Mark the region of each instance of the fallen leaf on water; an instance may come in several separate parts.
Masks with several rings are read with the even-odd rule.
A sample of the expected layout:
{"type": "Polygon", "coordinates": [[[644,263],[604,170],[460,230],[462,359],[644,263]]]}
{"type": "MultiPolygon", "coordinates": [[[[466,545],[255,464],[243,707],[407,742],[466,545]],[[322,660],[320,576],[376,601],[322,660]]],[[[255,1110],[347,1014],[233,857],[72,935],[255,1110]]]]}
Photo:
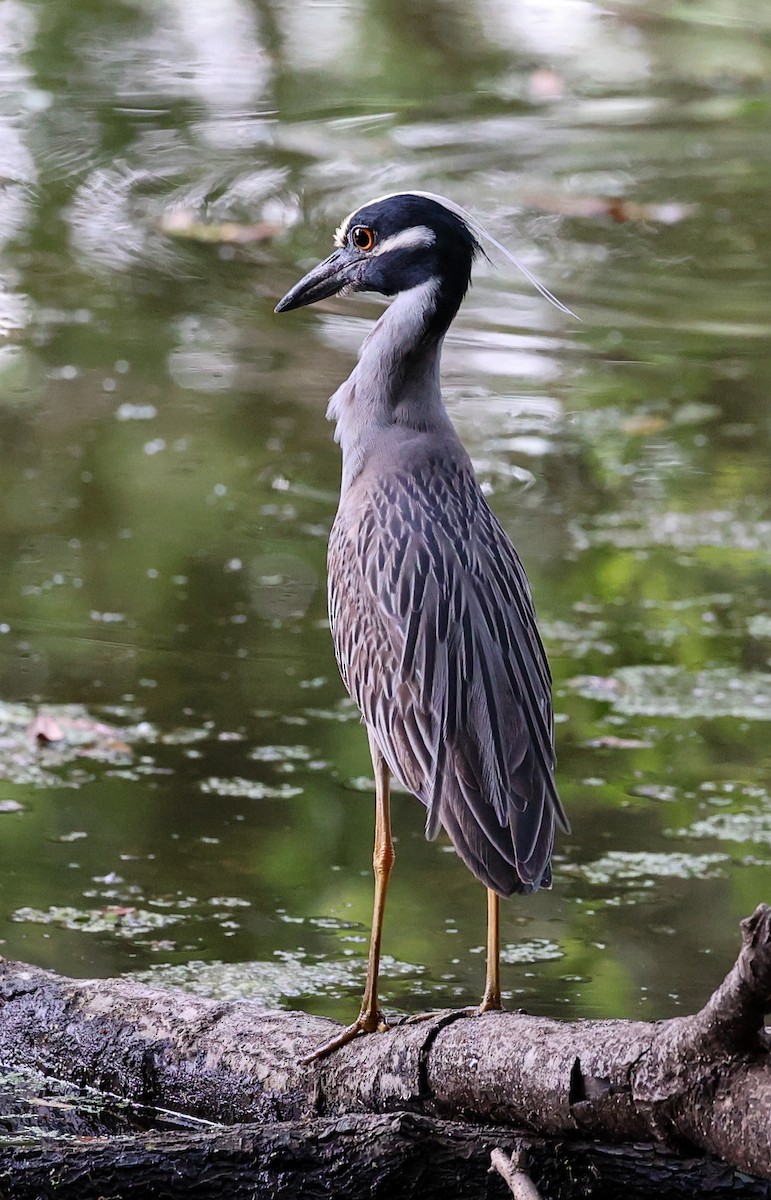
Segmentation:
{"type": "Polygon", "coordinates": [[[79,747],[85,756],[95,752],[115,754],[131,754],[130,747],[114,728],[86,717],[72,717],[60,716],[55,718],[45,713],[39,713],[27,727],[26,734],[42,745],[64,742],[79,747]]]}
{"type": "Polygon", "coordinates": [[[65,735],[60,724],[56,719],[45,714],[38,714],[27,728],[27,735],[43,744],[62,741],[65,735]]]}
{"type": "Polygon", "coordinates": [[[643,436],[657,433],[667,428],[670,424],[669,420],[661,415],[640,413],[631,415],[622,421],[621,426],[622,432],[630,436],[643,436]]]}
{"type": "Polygon", "coordinates": [[[592,219],[607,218],[616,223],[631,221],[645,221],[668,225],[676,224],[697,212],[697,205],[673,201],[661,203],[637,203],[621,197],[607,196],[571,196],[542,194],[528,197],[528,202],[535,207],[567,216],[592,219]]]}
{"type": "Polygon", "coordinates": [[[248,244],[272,239],[282,232],[280,226],[267,222],[246,225],[235,222],[209,223],[202,221],[190,210],[178,209],[162,215],[156,222],[156,227],[167,236],[207,243],[248,244]]]}

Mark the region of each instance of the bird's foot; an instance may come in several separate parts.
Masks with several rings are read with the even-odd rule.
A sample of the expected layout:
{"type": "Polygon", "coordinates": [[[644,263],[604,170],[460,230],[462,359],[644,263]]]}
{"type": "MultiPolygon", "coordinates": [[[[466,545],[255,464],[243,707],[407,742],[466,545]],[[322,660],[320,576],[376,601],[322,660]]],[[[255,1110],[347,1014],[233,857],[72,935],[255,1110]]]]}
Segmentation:
{"type": "MultiPolygon", "coordinates": [[[[303,1066],[323,1059],[361,1035],[376,1032],[385,1032],[390,1028],[379,1009],[370,1012],[362,1011],[357,1020],[337,1035],[300,1060],[303,1066]]],[[[472,1017],[494,1011],[504,1011],[499,994],[485,993],[479,1005],[452,1010],[430,1010],[400,1018],[395,1024],[399,1026],[417,1024],[450,1015],[472,1017]]]]}
{"type": "Polygon", "coordinates": [[[416,1024],[438,1018],[455,1016],[462,1017],[474,1017],[489,1012],[500,1012],[505,1011],[499,993],[492,991],[486,992],[478,1006],[468,1006],[458,1009],[449,1010],[445,1009],[439,1010],[431,1010],[407,1016],[400,1019],[396,1024],[403,1025],[416,1024]]]}
{"type": "Polygon", "coordinates": [[[479,1010],[475,1007],[466,1007],[459,1009],[448,1009],[430,1010],[414,1014],[401,1018],[398,1022],[399,1026],[416,1024],[444,1017],[459,1016],[474,1016],[478,1014],[479,1010]]]}
{"type": "Polygon", "coordinates": [[[368,1012],[361,1012],[356,1021],[334,1037],[301,1060],[302,1065],[307,1065],[325,1058],[362,1034],[387,1031],[388,1026],[382,1014],[379,1010],[368,1012]]]}

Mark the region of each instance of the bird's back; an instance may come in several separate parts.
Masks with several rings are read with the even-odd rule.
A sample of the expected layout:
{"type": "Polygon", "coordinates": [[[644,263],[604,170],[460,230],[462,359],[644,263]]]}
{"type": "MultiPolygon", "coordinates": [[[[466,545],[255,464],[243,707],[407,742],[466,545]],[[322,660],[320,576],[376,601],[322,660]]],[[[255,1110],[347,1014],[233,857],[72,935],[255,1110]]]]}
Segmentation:
{"type": "Polygon", "coordinates": [[[391,772],[426,805],[428,837],[445,828],[462,860],[482,883],[503,895],[549,886],[555,822],[568,827],[555,787],[550,673],[538,632],[528,582],[512,543],[488,506],[466,454],[454,433],[427,434],[393,425],[383,432],[365,465],[342,498],[329,545],[329,608],[337,658],[346,687],[360,708],[391,772]]]}

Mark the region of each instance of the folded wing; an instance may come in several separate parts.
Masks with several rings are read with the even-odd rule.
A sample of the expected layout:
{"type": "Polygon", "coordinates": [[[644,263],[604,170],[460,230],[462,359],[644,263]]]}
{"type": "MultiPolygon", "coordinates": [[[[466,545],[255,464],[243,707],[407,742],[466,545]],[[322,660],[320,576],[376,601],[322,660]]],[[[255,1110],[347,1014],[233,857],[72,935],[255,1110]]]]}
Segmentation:
{"type": "Polygon", "coordinates": [[[510,540],[487,505],[468,461],[444,461],[429,456],[418,466],[350,490],[330,538],[329,586],[330,615],[338,662],[345,683],[375,737],[389,769],[427,808],[426,833],[433,838],[443,825],[462,860],[483,884],[504,895],[550,885],[555,822],[568,827],[555,787],[550,672],[538,632],[527,577],[510,540]]]}

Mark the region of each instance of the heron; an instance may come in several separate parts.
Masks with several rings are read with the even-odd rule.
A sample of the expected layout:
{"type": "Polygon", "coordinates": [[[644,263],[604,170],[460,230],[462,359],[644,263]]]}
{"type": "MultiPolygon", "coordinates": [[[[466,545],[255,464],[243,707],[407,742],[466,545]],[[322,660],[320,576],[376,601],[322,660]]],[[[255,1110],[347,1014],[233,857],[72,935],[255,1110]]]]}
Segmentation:
{"type": "Polygon", "coordinates": [[[372,291],[393,299],[363,341],[356,367],[329,400],[327,413],[342,451],[341,495],[328,546],[328,608],[336,658],[345,687],[360,710],[367,732],[375,779],[374,905],[365,988],[358,1019],[305,1060],[321,1059],[359,1035],[386,1027],[378,998],[379,965],[387,889],[395,859],[390,820],[390,782],[393,778],[425,805],[427,839],[445,830],[458,856],[487,890],[487,965],[480,1013],[501,1009],[499,898],[550,887],[555,827],[570,829],[556,787],[550,669],[538,629],[528,578],[510,538],[488,504],[441,396],[440,363],[443,341],[469,287],[473,263],[482,251],[477,222],[449,200],[425,192],[403,192],[371,200],[345,218],[335,233],[333,253],[307,273],[276,305],[279,314],[341,294],[372,291]]]}

